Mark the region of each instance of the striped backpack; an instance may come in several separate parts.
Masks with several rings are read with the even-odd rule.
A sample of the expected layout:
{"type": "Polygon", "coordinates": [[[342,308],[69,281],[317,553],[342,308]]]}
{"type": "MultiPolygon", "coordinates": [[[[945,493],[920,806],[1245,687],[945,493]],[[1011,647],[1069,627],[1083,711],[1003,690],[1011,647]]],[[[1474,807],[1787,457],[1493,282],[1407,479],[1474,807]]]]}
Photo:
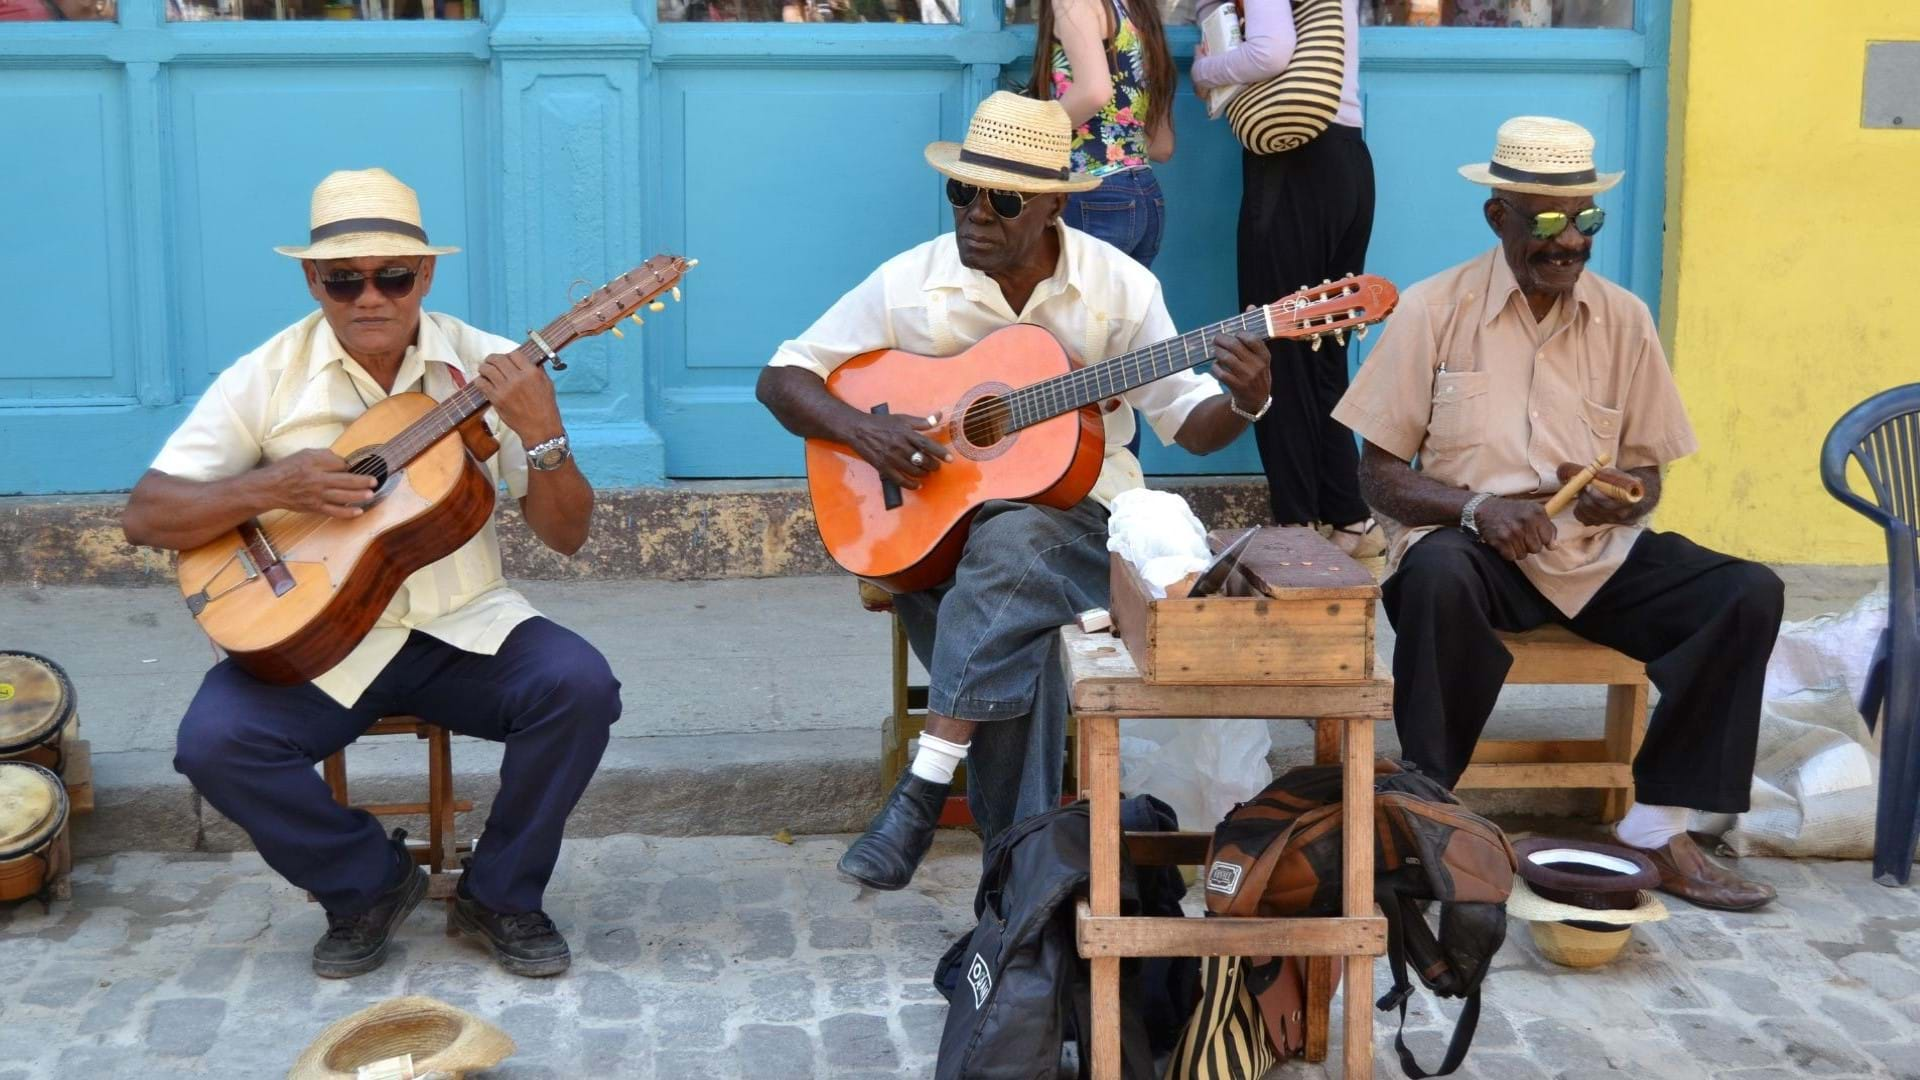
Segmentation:
{"type": "MultiPolygon", "coordinates": [[[[1226,115],[1234,134],[1248,151],[1259,154],[1274,154],[1297,148],[1326,131],[1340,105],[1347,49],[1358,46],[1347,41],[1341,0],[1291,0],[1297,36],[1295,51],[1282,73],[1245,87],[1227,106],[1226,115]]],[[[1251,0],[1251,2],[1280,3],[1289,0],[1251,0]]]]}

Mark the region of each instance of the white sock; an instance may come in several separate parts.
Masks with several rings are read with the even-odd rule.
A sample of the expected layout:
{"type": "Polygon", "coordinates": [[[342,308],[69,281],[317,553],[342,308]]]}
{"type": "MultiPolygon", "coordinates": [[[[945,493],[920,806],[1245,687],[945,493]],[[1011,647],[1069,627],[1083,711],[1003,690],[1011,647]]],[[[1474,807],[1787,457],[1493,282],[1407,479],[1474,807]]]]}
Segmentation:
{"type": "Polygon", "coordinates": [[[951,782],[957,768],[966,757],[970,743],[958,744],[924,733],[919,738],[919,748],[909,770],[912,774],[930,782],[943,784],[951,782]]]}
{"type": "Polygon", "coordinates": [[[1689,808],[1635,803],[1621,821],[1614,826],[1615,834],[1622,843],[1636,848],[1655,849],[1663,847],[1675,836],[1686,831],[1691,812],[1689,808]]]}

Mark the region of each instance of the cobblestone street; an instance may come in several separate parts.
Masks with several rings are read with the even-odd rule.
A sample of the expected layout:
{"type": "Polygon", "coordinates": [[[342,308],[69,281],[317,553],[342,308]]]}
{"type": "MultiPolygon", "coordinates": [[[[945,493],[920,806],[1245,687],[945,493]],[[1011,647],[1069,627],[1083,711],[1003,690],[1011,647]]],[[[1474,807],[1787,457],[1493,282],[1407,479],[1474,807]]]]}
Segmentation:
{"type": "MultiPolygon", "coordinates": [[[[500,973],[477,945],[443,936],[439,908],[431,902],[411,917],[383,969],[350,982],[322,982],[308,972],[308,951],[323,925],[320,912],[250,855],[126,855],[82,864],[73,900],[44,915],[35,903],[0,912],[0,1080],[48,1077],[278,1077],[327,1023],[386,996],[421,992],[477,1012],[507,1029],[520,1051],[487,1078],[928,1077],[945,1007],[928,981],[935,960],[968,925],[979,848],[966,833],[947,832],[910,891],[860,896],[831,871],[845,839],[806,836],[790,847],[762,838],[609,838],[569,842],[548,906],[574,945],[575,965],[562,979],[529,982],[500,973]]],[[[1479,1037],[1462,1075],[1509,1080],[1611,1076],[1650,1078],[1920,1077],[1920,896],[1870,884],[1863,864],[1749,860],[1742,867],[1780,886],[1781,902],[1761,915],[1717,915],[1672,900],[1672,921],[1642,927],[1621,963],[1581,973],[1546,965],[1516,922],[1491,977],[1479,1037]]],[[[1443,1036],[1427,998],[1412,1013],[1415,1049],[1432,1064],[1443,1036]]],[[[1391,1027],[1381,1027],[1377,1076],[1393,1076],[1391,1027]]],[[[1339,1072],[1294,1063],[1275,1075],[1315,1078],[1339,1072]]]]}

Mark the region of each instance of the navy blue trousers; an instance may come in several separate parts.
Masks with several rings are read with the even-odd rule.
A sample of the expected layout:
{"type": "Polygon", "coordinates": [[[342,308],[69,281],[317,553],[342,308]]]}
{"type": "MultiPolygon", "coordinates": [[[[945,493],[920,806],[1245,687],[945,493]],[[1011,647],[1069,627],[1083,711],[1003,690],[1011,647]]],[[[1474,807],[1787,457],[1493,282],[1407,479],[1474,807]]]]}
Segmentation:
{"type": "Polygon", "coordinates": [[[465,881],[474,899],[503,914],[538,910],[558,857],[565,821],[595,772],[621,709],[618,683],[604,657],[580,636],[542,617],[517,625],[494,657],[470,653],[416,631],[352,709],[344,707],[310,684],[275,686],[261,682],[225,660],[209,671],[179,728],[175,764],[210,804],[246,831],[267,863],[291,883],[312,892],[331,914],[364,912],[396,878],[393,848],[371,814],[337,805],[315,766],[387,715],[414,715],[453,732],[505,743],[499,787],[465,881]]]}

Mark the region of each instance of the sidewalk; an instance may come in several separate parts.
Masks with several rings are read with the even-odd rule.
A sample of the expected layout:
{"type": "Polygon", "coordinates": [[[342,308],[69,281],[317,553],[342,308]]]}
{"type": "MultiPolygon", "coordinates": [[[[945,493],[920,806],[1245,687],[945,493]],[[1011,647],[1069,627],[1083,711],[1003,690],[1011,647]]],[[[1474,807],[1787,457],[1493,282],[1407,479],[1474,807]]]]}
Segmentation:
{"type": "MultiPolygon", "coordinates": [[[[766,839],[617,837],[569,842],[547,906],[572,943],[574,968],[556,980],[522,980],[500,973],[476,944],[444,937],[439,905],[427,903],[403,926],[386,966],[360,979],[332,982],[310,976],[307,954],[324,926],[321,912],[249,854],[131,854],[83,862],[72,901],[44,916],[36,903],[0,910],[0,1080],[221,1078],[275,1080],[328,1023],[387,996],[421,992],[473,1011],[504,1027],[520,1046],[514,1058],[474,1080],[777,1080],[929,1078],[946,1007],[929,982],[935,960],[969,927],[979,848],[967,833],[947,832],[908,891],[863,894],[831,871],[846,837],[804,837],[790,847],[766,839]]],[[[1670,900],[1672,920],[1639,928],[1627,953],[1612,966],[1579,972],[1547,965],[1516,922],[1493,968],[1466,1080],[1787,1080],[1799,1077],[1920,1078],[1920,896],[1871,884],[1866,864],[1745,860],[1741,870],[1777,884],[1782,898],[1764,913],[1722,916],[1670,900]]],[[[1424,992],[1410,1012],[1411,1044],[1429,1065],[1437,1060],[1446,1030],[1424,992]]],[[[1377,1013],[1376,1077],[1394,1077],[1392,1027],[1377,1013]]],[[[1337,1052],[1331,1070],[1294,1062],[1273,1074],[1281,1080],[1314,1080],[1339,1074],[1337,1052]]]]}
{"type": "MultiPolygon", "coordinates": [[[[570,836],[812,833],[858,831],[894,778],[879,775],[880,727],[889,706],[889,618],[861,610],[851,577],[820,576],[688,582],[622,581],[519,583],[536,606],[602,648],[623,684],[624,713],[598,775],[569,826],[570,836]]],[[[213,655],[171,587],[0,586],[0,647],[42,653],[64,666],[76,685],[84,736],[92,742],[99,809],[75,829],[80,853],[245,850],[247,839],[200,801],[171,765],[175,727],[213,655]]],[[[1603,694],[1592,687],[1517,687],[1508,689],[1488,729],[1509,737],[1568,737],[1597,730],[1603,694]]],[[[424,789],[422,749],[406,739],[378,739],[350,751],[350,773],[357,799],[403,802],[424,789]]],[[[1881,576],[1871,568],[1786,568],[1790,619],[1848,607],[1881,576]]],[[[494,789],[500,750],[494,744],[460,739],[454,754],[457,790],[484,808],[494,789]]],[[[1475,792],[1474,805],[1492,812],[1587,813],[1594,797],[1583,792],[1475,792]]],[[[1271,762],[1277,769],[1311,761],[1311,738],[1306,724],[1277,721],[1271,762]]],[[[1383,616],[1377,622],[1383,666],[1391,654],[1392,630],[1383,616]]],[[[1383,754],[1398,750],[1390,725],[1376,733],[1383,754]]],[[[466,815],[462,835],[478,829],[479,815],[466,815]]]]}

